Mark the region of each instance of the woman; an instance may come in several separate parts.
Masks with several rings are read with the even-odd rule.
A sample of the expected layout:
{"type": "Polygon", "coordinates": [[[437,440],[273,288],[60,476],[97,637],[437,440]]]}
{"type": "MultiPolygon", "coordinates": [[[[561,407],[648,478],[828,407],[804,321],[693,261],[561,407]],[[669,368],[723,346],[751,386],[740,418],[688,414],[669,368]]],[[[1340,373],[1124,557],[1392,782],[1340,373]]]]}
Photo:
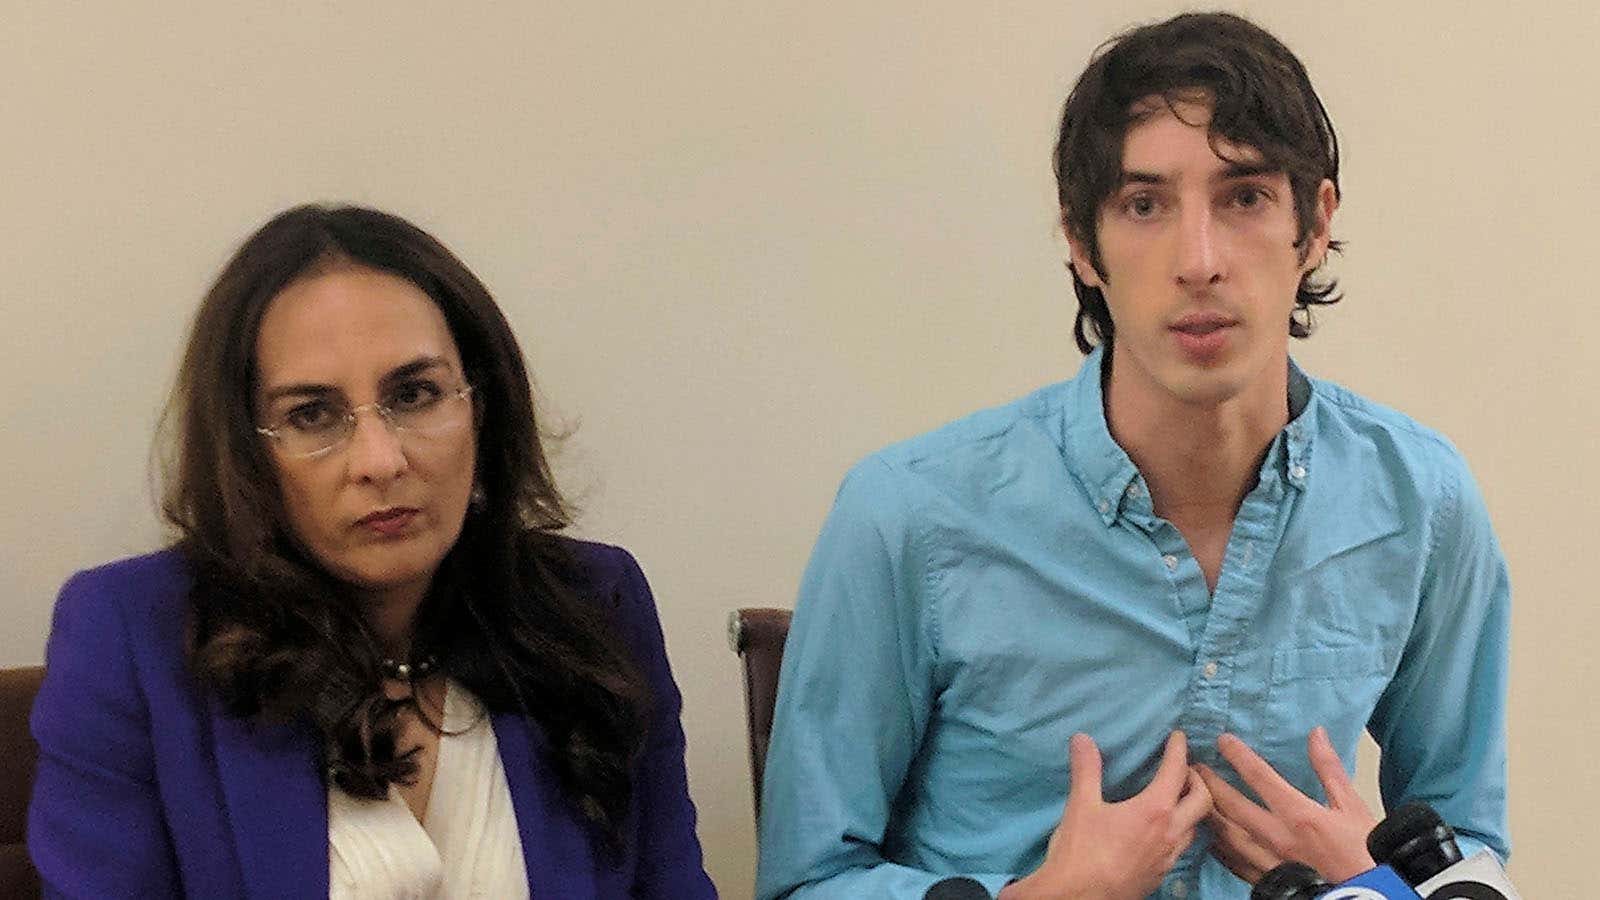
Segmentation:
{"type": "Polygon", "coordinates": [[[315,897],[711,897],[687,795],[679,707],[652,599],[641,571],[627,551],[558,536],[568,519],[543,454],[520,349],[485,287],[442,244],[406,221],[371,209],[304,206],[280,214],[248,239],[224,269],[199,309],[168,413],[176,450],[162,511],[180,536],[172,549],[79,574],[61,591],[32,725],[41,753],[28,831],[30,851],[48,892],[72,896],[315,897]]]}

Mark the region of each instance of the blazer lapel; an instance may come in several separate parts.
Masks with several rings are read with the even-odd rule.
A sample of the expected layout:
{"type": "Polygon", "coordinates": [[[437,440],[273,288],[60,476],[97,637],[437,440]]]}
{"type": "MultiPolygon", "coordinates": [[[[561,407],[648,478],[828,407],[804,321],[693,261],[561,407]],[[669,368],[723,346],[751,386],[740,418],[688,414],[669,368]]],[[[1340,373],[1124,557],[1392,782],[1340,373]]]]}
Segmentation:
{"type": "Polygon", "coordinates": [[[586,898],[596,896],[591,851],[587,837],[563,796],[555,771],[549,764],[550,745],[542,730],[523,716],[512,713],[494,713],[491,719],[516,816],[532,900],[547,898],[586,898]]]}
{"type": "Polygon", "coordinates": [[[278,726],[257,724],[228,715],[214,699],[211,710],[217,765],[246,895],[264,898],[327,897],[329,876],[326,789],[315,766],[318,755],[314,735],[304,725],[278,726]]]}

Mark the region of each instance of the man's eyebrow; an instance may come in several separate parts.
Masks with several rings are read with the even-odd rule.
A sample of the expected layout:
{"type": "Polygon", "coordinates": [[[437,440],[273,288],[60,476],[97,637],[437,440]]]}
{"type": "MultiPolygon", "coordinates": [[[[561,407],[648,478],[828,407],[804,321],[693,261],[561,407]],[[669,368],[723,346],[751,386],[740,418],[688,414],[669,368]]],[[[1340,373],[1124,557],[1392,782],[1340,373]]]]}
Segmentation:
{"type": "Polygon", "coordinates": [[[1227,181],[1269,175],[1275,175],[1283,172],[1283,168],[1263,163],[1232,163],[1215,177],[1216,181],[1227,181]]]}
{"type": "MultiPolygon", "coordinates": [[[[1222,182],[1282,173],[1282,168],[1268,164],[1264,163],[1230,163],[1225,169],[1213,176],[1213,181],[1222,182]]],[[[1173,180],[1163,173],[1140,170],[1124,170],[1120,175],[1117,185],[1118,190],[1131,184],[1162,185],[1170,184],[1173,180]]]]}
{"type": "Polygon", "coordinates": [[[1131,184],[1143,184],[1162,185],[1171,182],[1168,177],[1160,173],[1138,170],[1124,170],[1121,174],[1118,184],[1118,188],[1131,184]]]}

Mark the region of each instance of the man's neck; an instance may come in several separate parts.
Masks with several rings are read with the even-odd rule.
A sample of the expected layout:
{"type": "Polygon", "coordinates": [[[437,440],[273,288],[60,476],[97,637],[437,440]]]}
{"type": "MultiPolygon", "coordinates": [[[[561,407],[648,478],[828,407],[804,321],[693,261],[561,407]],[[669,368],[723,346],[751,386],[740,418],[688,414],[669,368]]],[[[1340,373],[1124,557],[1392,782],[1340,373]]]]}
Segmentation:
{"type": "Polygon", "coordinates": [[[1136,465],[1148,485],[1156,514],[1176,523],[1189,522],[1216,526],[1229,525],[1244,497],[1254,487],[1265,451],[1288,421],[1288,383],[1286,363],[1242,393],[1215,403],[1186,402],[1137,377],[1132,366],[1122,378],[1114,365],[1105,390],[1106,419],[1112,435],[1136,465]]]}

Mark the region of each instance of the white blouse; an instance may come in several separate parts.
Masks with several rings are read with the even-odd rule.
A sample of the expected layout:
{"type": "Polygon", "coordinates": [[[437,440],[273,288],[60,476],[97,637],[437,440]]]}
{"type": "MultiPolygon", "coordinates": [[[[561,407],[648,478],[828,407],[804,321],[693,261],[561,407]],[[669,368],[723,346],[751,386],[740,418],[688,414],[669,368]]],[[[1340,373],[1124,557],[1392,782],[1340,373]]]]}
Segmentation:
{"type": "Polygon", "coordinates": [[[425,816],[420,823],[392,785],[387,800],[377,801],[354,798],[331,785],[329,791],[330,900],[450,900],[479,897],[524,900],[529,893],[517,822],[491,722],[479,701],[458,684],[447,682],[436,769],[425,816]]]}

